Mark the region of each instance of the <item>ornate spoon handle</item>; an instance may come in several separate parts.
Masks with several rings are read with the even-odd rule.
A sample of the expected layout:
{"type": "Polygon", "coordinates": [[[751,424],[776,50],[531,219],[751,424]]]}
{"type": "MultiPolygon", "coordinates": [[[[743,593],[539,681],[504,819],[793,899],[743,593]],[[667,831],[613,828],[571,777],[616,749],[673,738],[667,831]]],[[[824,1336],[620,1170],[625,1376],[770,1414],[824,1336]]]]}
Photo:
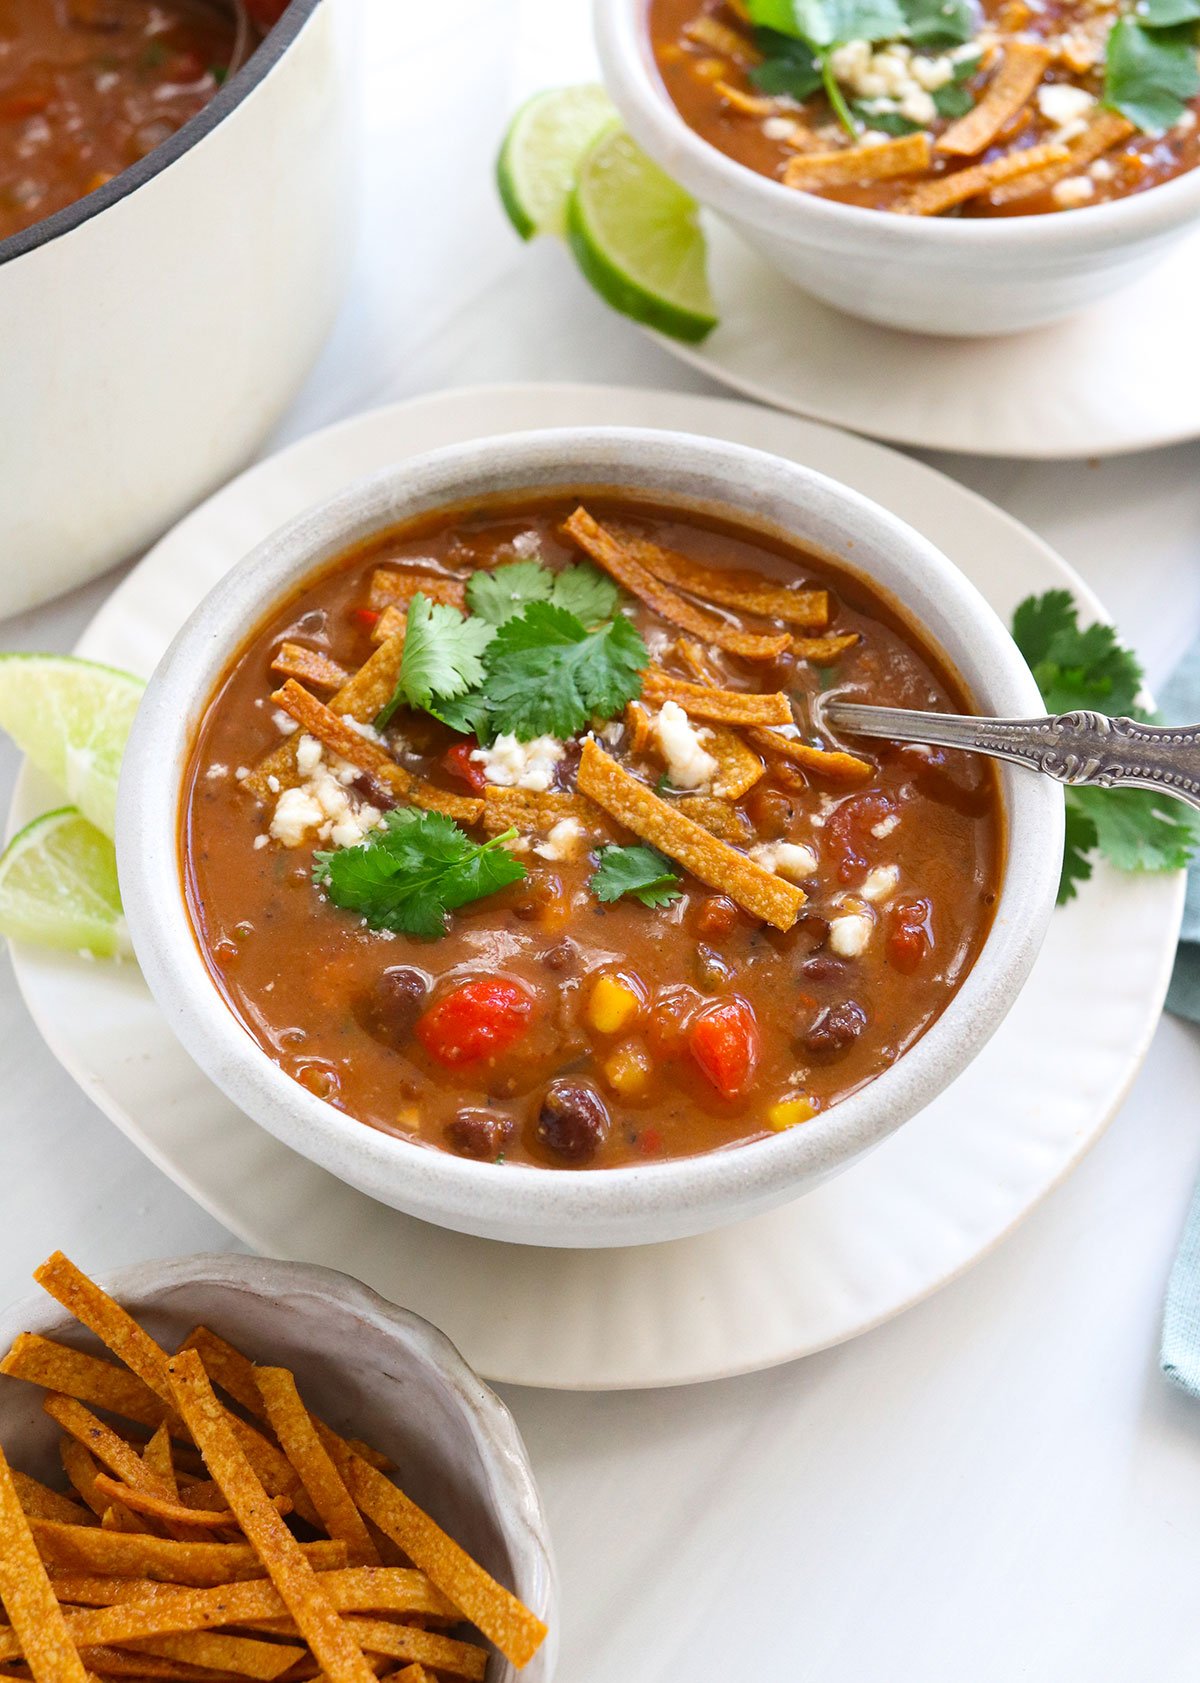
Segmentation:
{"type": "Polygon", "coordinates": [[[977,752],[1032,767],[1067,785],[1161,789],[1200,809],[1200,725],[1174,727],[1152,725],[1084,710],[1043,718],[1012,720],[937,714],[830,700],[819,708],[819,717],[842,732],[977,752]]]}

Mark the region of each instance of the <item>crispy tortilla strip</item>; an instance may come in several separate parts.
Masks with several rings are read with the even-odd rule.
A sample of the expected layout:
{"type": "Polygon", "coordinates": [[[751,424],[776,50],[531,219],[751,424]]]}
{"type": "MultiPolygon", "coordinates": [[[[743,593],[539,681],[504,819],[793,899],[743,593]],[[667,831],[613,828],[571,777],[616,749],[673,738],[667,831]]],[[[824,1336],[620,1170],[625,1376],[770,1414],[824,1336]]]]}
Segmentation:
{"type": "Polygon", "coordinates": [[[1008,43],[982,97],[969,112],[946,129],[935,143],[938,153],[966,157],[978,155],[994,142],[1003,130],[1031,99],[1053,57],[1053,50],[1044,43],[1015,38],[1008,43]]]}
{"type": "Polygon", "coordinates": [[[151,1388],[131,1372],[61,1343],[32,1334],[20,1334],[0,1365],[0,1373],[21,1379],[156,1430],[168,1412],[151,1388]]]}
{"type": "Polygon", "coordinates": [[[408,610],[406,605],[393,604],[381,612],[379,619],[371,633],[372,641],[380,645],[396,637],[402,642],[406,635],[408,610]]]}
{"type": "Polygon", "coordinates": [[[721,687],[721,679],[705,651],[692,640],[679,637],[672,646],[672,653],[686,668],[696,682],[721,687]]]}
{"type": "Polygon", "coordinates": [[[272,1683],[298,1661],[304,1659],[306,1650],[302,1647],[223,1633],[195,1632],[155,1638],[128,1644],[136,1652],[182,1663],[272,1683]]]}
{"type": "Polygon", "coordinates": [[[859,633],[846,633],[819,638],[805,638],[797,637],[792,639],[792,653],[817,665],[831,664],[850,648],[860,641],[859,633]]]}
{"type": "Polygon", "coordinates": [[[50,1393],[43,1399],[43,1411],[130,1489],[170,1502],[174,1499],[172,1489],[153,1474],[133,1448],[81,1404],[70,1398],[50,1393]]]}
{"type": "Polygon", "coordinates": [[[564,524],[563,531],[611,577],[665,619],[707,642],[748,659],[774,659],[788,647],[790,639],[786,634],[761,635],[737,629],[714,614],[700,609],[681,597],[646,568],[627,544],[599,525],[581,505],[564,524]]]}
{"type": "Polygon", "coordinates": [[[420,1661],[452,1676],[466,1679],[473,1683],[482,1683],[487,1669],[488,1652],[480,1646],[411,1627],[378,1620],[350,1618],[346,1622],[363,1649],[403,1661],[420,1661]]]}
{"type": "MultiPolygon", "coordinates": [[[[165,1582],[203,1587],[265,1577],[265,1568],[250,1545],[212,1542],[181,1542],[171,1539],[106,1532],[98,1528],[33,1519],[29,1520],[40,1552],[47,1564],[75,1573],[152,1578],[165,1582]]],[[[332,1571],[345,1565],[345,1546],[339,1542],[323,1540],[299,1545],[315,1571],[332,1571]]]]}
{"type": "Polygon", "coordinates": [[[775,584],[754,574],[708,567],[637,536],[622,527],[614,527],[613,534],[645,569],[663,582],[706,601],[812,630],[822,630],[828,625],[830,612],[828,592],[822,589],[797,589],[775,584]]]}
{"type": "Polygon", "coordinates": [[[135,1514],[123,1505],[111,1500],[100,1520],[102,1530],[124,1534],[141,1535],[161,1535],[160,1531],[150,1522],[135,1514]]]}
{"type": "Polygon", "coordinates": [[[753,827],[747,815],[727,801],[711,796],[696,795],[675,798],[670,804],[678,811],[716,838],[737,845],[748,845],[753,839],[753,827]]]}
{"type": "MultiPolygon", "coordinates": [[[[340,716],[348,716],[362,723],[370,723],[392,697],[398,680],[404,641],[400,636],[381,644],[364,664],[330,699],[330,709],[340,716]]],[[[274,797],[269,781],[274,778],[282,788],[293,786],[299,780],[296,765],[297,738],[293,735],[285,740],[258,764],[241,786],[265,801],[274,797]]]]}
{"type": "Polygon", "coordinates": [[[746,794],[764,775],[765,767],[762,760],[735,731],[716,726],[711,731],[704,748],[717,760],[718,770],[712,782],[713,795],[723,800],[736,801],[746,794]]]}
{"type": "MultiPolygon", "coordinates": [[[[200,1356],[210,1379],[256,1418],[266,1421],[266,1411],[256,1382],[254,1364],[237,1348],[204,1326],[197,1326],[182,1343],[180,1349],[195,1349],[200,1356]]],[[[346,1439],[345,1443],[363,1458],[382,1471],[387,1471],[391,1465],[388,1459],[357,1439],[346,1439]]]]}
{"type": "Polygon", "coordinates": [[[761,61],[761,55],[749,39],[711,15],[701,14],[685,25],[682,32],[690,41],[707,49],[712,52],[745,65],[755,65],[761,61]]]}
{"type": "Polygon", "coordinates": [[[655,667],[651,667],[644,673],[642,700],[650,706],[660,706],[667,700],[675,701],[693,719],[738,725],[767,725],[790,724],[793,720],[792,708],[787,696],[780,692],[760,694],[727,690],[674,677],[655,667]]]}
{"type": "MultiPolygon", "coordinates": [[[[85,1275],[61,1252],[56,1252],[34,1272],[34,1279],[77,1320],[94,1333],[107,1348],[170,1408],[170,1391],[165,1376],[165,1356],[157,1344],[119,1304],[85,1275]]],[[[147,1423],[157,1427],[161,1418],[147,1423]]]]}
{"type": "Polygon", "coordinates": [[[379,1567],[380,1559],[364,1523],[337,1470],[321,1442],[298,1391],[293,1375],[286,1369],[274,1367],[255,1368],[255,1378],[271,1428],[308,1493],[328,1535],[346,1543],[350,1566],[379,1567]]]}
{"type": "Polygon", "coordinates": [[[175,1470],[168,1427],[164,1423],[153,1435],[143,1451],[143,1463],[151,1474],[160,1480],[178,1497],[179,1487],[175,1470]]]}
{"type": "MultiPolygon", "coordinates": [[[[95,1516],[102,1518],[109,1504],[96,1490],[95,1483],[99,1470],[96,1462],[87,1449],[72,1438],[66,1435],[60,1440],[59,1451],[64,1471],[69,1482],[95,1516]]],[[[64,1521],[63,1523],[84,1523],[77,1519],[64,1521]]]]}
{"type": "Polygon", "coordinates": [[[490,786],[484,792],[482,826],[490,834],[501,834],[512,826],[522,833],[544,833],[566,818],[576,819],[583,825],[589,838],[605,838],[611,833],[606,815],[583,796],[560,791],[536,791],[490,786]]]}
{"type": "Polygon", "coordinates": [[[628,735],[628,746],[630,753],[636,756],[644,755],[652,745],[652,734],[649,714],[644,706],[637,700],[627,704],[625,715],[625,724],[628,735]]]}
{"type": "Polygon", "coordinates": [[[201,1360],[195,1351],[182,1351],[168,1362],[167,1371],[176,1407],[226,1498],[318,1662],[334,1683],[364,1683],[374,1675],[364,1662],[362,1651],[320,1585],[320,1581],[278,1513],[267,1501],[266,1493],[230,1429],[228,1417],[212,1389],[201,1360]]]}
{"type": "Polygon", "coordinates": [[[236,1517],[228,1511],[206,1511],[188,1507],[178,1502],[167,1501],[145,1492],[135,1490],[101,1472],[94,1481],[97,1494],[107,1495],[111,1501],[120,1503],[133,1512],[164,1523],[208,1530],[233,1529],[237,1527],[236,1517]]]}
{"type": "Polygon", "coordinates": [[[589,739],[585,742],[578,775],[579,788],[627,828],[682,865],[706,885],[727,894],[752,915],[783,931],[792,927],[807,896],[800,889],[769,872],[704,829],[628,773],[589,739]]]}
{"type": "Polygon", "coordinates": [[[328,1445],[351,1494],[362,1512],[380,1528],[454,1605],[519,1669],[529,1662],[545,1638],[548,1630],[542,1620],[495,1580],[392,1482],[352,1452],[343,1452],[328,1445]]]}
{"type": "Polygon", "coordinates": [[[89,1517],[83,1508],[74,1500],[50,1488],[31,1476],[12,1468],[11,1476],[22,1510],[27,1516],[55,1520],[64,1523],[89,1523],[89,1517]]]}
{"type": "Polygon", "coordinates": [[[39,1555],[31,1525],[55,1523],[28,1519],[23,1511],[7,1460],[0,1448],[0,1595],[21,1655],[27,1660],[35,1683],[87,1683],[85,1667],[72,1640],[45,1567],[39,1555]]]}
{"type": "Polygon", "coordinates": [[[379,744],[362,736],[339,715],[321,703],[294,680],[290,679],[270,698],[327,748],[363,770],[394,800],[441,813],[466,825],[477,824],[482,813],[482,802],[443,791],[405,771],[379,744]]]}
{"type": "Polygon", "coordinates": [[[326,655],[302,645],[284,641],[271,662],[271,670],[281,676],[294,678],[315,688],[340,689],[348,681],[350,674],[338,663],[326,655]]]}
{"type": "Polygon", "coordinates": [[[449,605],[465,612],[466,604],[465,584],[460,581],[417,572],[378,568],[372,573],[367,604],[370,609],[381,613],[391,605],[407,606],[415,594],[421,593],[432,602],[449,605]]]}
{"type": "Polygon", "coordinates": [[[829,151],[804,152],[788,160],[781,180],[787,187],[804,190],[871,183],[918,173],[928,168],[931,155],[928,134],[919,132],[879,142],[829,151]]]}
{"type": "Polygon", "coordinates": [[[713,85],[714,90],[728,105],[743,115],[760,118],[768,117],[780,113],[781,108],[777,100],[771,97],[751,94],[722,79],[718,79],[713,85]]]}
{"type": "Polygon", "coordinates": [[[421,1664],[415,1663],[397,1671],[386,1675],[383,1683],[436,1683],[436,1679],[421,1664]]]}
{"type": "Polygon", "coordinates": [[[1084,170],[1095,160],[1136,132],[1133,124],[1115,111],[1102,110],[1089,124],[1085,132],[1067,145],[1068,157],[1057,165],[1019,177],[1009,185],[996,189],[991,195],[992,203],[1000,205],[1047,191],[1060,181],[1084,170]]]}
{"type": "Polygon", "coordinates": [[[838,751],[820,749],[770,730],[752,729],[747,733],[751,741],[764,752],[774,757],[786,760],[808,771],[836,782],[853,783],[863,781],[871,776],[873,768],[869,763],[850,754],[838,751]]]}
{"type": "MultiPolygon", "coordinates": [[[[149,1579],[55,1572],[55,1589],[62,1601],[105,1609],[120,1608],[137,1612],[137,1634],[162,1634],[234,1624],[262,1623],[287,1617],[286,1607],[276,1588],[264,1578],[193,1590],[149,1579]]],[[[340,1611],[457,1618],[456,1609],[429,1581],[425,1574],[412,1568],[353,1568],[322,1571],[319,1575],[327,1596],[340,1611]]],[[[127,1633],[135,1626],[115,1620],[110,1624],[90,1628],[127,1633]]],[[[121,1641],[122,1635],[112,1635],[105,1640],[121,1641]]]]}
{"type": "Polygon", "coordinates": [[[161,1679],[173,1683],[218,1683],[213,1673],[207,1669],[134,1652],[105,1647],[89,1647],[82,1650],[80,1656],[87,1668],[89,1674],[101,1678],[161,1679]]]}
{"type": "Polygon", "coordinates": [[[1067,148],[1056,144],[1048,143],[1004,154],[988,163],[969,167],[923,183],[908,194],[894,202],[891,208],[894,212],[910,215],[936,215],[1011,180],[1058,164],[1068,157],[1067,148]]]}

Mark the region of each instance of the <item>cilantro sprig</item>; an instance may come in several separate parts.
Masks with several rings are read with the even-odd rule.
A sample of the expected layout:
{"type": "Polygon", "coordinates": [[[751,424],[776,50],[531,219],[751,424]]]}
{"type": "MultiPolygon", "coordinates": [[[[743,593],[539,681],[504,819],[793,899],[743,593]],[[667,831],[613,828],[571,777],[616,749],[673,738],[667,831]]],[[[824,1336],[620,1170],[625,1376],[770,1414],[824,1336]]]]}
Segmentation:
{"type": "Polygon", "coordinates": [[[467,584],[467,601],[472,613],[498,628],[534,601],[546,601],[575,615],[587,626],[595,626],[612,617],[618,607],[619,593],[613,581],[589,562],[574,563],[555,573],[536,560],[520,560],[492,570],[476,572],[467,584]]]}
{"type": "Polygon", "coordinates": [[[313,878],[336,905],[360,913],[370,926],[433,940],[444,934],[449,912],[525,878],[525,868],[503,845],[516,836],[515,828],[477,846],[455,821],[435,812],[403,808],[387,813],[383,826],[358,846],[314,855],[313,878]]]}
{"type": "Polygon", "coordinates": [[[1147,134],[1158,135],[1173,127],[1184,114],[1190,101],[1200,94],[1200,75],[1196,53],[1196,21],[1200,16],[1200,7],[1195,0],[1143,0],[1135,16],[1121,17],[1110,31],[1106,47],[1103,104],[1122,114],[1147,134]]]}
{"type": "Polygon", "coordinates": [[[621,614],[601,629],[589,631],[577,616],[548,602],[534,602],[499,628],[487,652],[483,693],[488,705],[491,730],[497,734],[511,733],[524,742],[546,733],[564,739],[579,733],[593,717],[610,719],[641,692],[641,673],[650,659],[644,642],[630,620],[621,614]]]}
{"type": "Polygon", "coordinates": [[[453,606],[431,602],[422,592],[413,595],[406,618],[406,633],[400,670],[394,695],[375,720],[378,727],[383,728],[402,704],[430,710],[434,700],[452,702],[482,684],[484,673],[482,654],[495,633],[491,625],[473,616],[465,616],[453,606]]]}
{"type": "MultiPolygon", "coordinates": [[[[1136,654],[1121,644],[1112,627],[1101,623],[1080,628],[1076,606],[1068,591],[1058,590],[1021,602],[1013,617],[1013,635],[1037,682],[1049,713],[1086,709],[1138,718],[1148,717],[1137,705],[1144,675],[1136,654]]],[[[1191,809],[1153,791],[1067,788],[1065,851],[1058,897],[1060,905],[1075,897],[1079,884],[1092,876],[1093,856],[1098,852],[1120,870],[1162,872],[1187,866],[1200,839],[1200,820],[1191,809]]]]}
{"type": "Polygon", "coordinates": [[[588,885],[601,902],[610,903],[628,894],[648,907],[665,907],[681,895],[679,874],[668,859],[652,847],[642,844],[627,846],[608,846],[601,851],[599,864],[588,885]]]}

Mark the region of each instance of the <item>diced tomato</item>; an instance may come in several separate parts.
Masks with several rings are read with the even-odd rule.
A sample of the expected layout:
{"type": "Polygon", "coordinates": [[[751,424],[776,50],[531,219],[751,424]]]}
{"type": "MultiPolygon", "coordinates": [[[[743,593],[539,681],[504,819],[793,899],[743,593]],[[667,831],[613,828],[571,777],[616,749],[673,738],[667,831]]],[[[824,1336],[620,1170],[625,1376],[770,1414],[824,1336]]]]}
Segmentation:
{"type": "Polygon", "coordinates": [[[441,763],[448,773],[460,779],[477,791],[482,791],[486,786],[486,776],[482,765],[471,759],[472,752],[478,750],[478,742],[473,737],[461,742],[457,743],[444,753],[441,763]]]}
{"type": "Polygon", "coordinates": [[[913,974],[933,946],[931,903],[925,899],[894,903],[889,914],[889,930],[886,946],[889,963],[904,975],[913,974]]]}
{"type": "Polygon", "coordinates": [[[379,612],[365,607],[357,607],[352,610],[353,616],[360,624],[369,629],[373,628],[378,622],[381,616],[379,612]]]}
{"type": "Polygon", "coordinates": [[[504,979],[483,977],[462,983],[436,1001],[416,1022],[415,1033],[426,1053],[448,1067],[462,1066],[505,1052],[525,1033],[534,1012],[534,1000],[522,986],[504,979]]]}
{"type": "Polygon", "coordinates": [[[694,1019],[689,1034],[689,1046],[696,1063],[723,1098],[733,1099],[745,1094],[752,1080],[759,1060],[760,1036],[756,1017],[752,1007],[742,998],[735,997],[718,1003],[704,1010],[694,1019]]]}
{"type": "Polygon", "coordinates": [[[652,1127],[641,1130],[637,1142],[639,1152],[645,1156],[656,1156],[662,1153],[663,1147],[663,1140],[661,1131],[652,1127]]]}
{"type": "Polygon", "coordinates": [[[852,884],[861,880],[877,856],[878,844],[872,833],[873,827],[896,811],[896,803],[893,798],[881,792],[868,792],[842,801],[828,819],[824,834],[826,856],[837,862],[838,879],[845,884],[852,884]]]}

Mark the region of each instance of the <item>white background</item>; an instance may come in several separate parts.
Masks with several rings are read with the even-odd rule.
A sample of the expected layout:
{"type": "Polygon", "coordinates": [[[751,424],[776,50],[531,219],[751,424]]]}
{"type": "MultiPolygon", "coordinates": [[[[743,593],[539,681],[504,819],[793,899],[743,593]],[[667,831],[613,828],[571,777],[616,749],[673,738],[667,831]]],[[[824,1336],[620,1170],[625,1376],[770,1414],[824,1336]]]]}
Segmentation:
{"type": "MultiPolygon", "coordinates": [[[[562,1683],[1052,1683],[1185,1683],[1200,1672],[1200,1411],[1161,1380],[1155,1363],[1164,1285],[1200,1160],[1198,1031],[1167,1018],[1118,1121],[1075,1176],[991,1257],[931,1301],[851,1345],[767,1374],[678,1391],[592,1397],[506,1390],[530,1449],[556,1539],[564,1598],[562,1683]]],[[[490,163],[507,111],[529,88],[592,74],[584,0],[353,0],[367,11],[363,237],[350,297],[326,354],[276,443],[365,407],[445,386],[520,379],[588,380],[712,390],[592,298],[557,247],[521,248],[495,208],[490,163]]],[[[147,1257],[234,1246],[228,1235],[143,1160],[74,1088],[39,1043],[5,965],[0,972],[0,1298],[24,1296],[31,1267],[58,1245],[95,1270],[147,1257]]],[[[935,463],[1030,524],[1091,580],[1159,682],[1200,626],[1197,447],[1092,464],[1037,465],[941,456],[935,463]]],[[[116,579],[0,628],[0,647],[68,649],[116,579]]],[[[9,788],[16,758],[0,747],[0,781],[9,788]]]]}

